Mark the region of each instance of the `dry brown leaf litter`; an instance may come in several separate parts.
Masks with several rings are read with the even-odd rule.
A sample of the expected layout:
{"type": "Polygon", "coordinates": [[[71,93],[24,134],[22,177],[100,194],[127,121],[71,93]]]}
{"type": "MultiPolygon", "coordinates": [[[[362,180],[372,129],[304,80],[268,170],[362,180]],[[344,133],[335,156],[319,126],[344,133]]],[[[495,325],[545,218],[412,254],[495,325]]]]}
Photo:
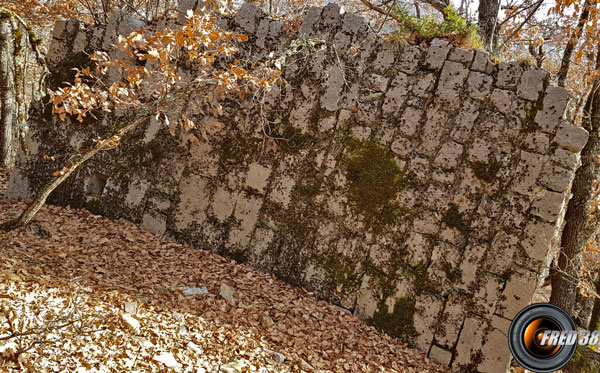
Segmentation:
{"type": "MultiPolygon", "coordinates": [[[[38,223],[0,236],[0,303],[3,312],[0,316],[0,371],[21,366],[25,371],[118,372],[175,371],[212,372],[285,372],[308,371],[356,372],[444,372],[444,368],[428,361],[424,355],[365,324],[355,317],[313,297],[303,289],[287,285],[270,276],[210,252],[202,251],[167,240],[128,224],[93,215],[84,210],[45,206],[36,217],[38,223]],[[206,288],[206,294],[187,295],[182,292],[189,287],[206,288]],[[234,302],[227,302],[221,295],[224,285],[233,291],[234,302]],[[13,339],[7,336],[15,333],[26,333],[13,339]]],[[[0,222],[26,206],[23,202],[0,201],[0,222]]],[[[6,179],[6,173],[0,173],[0,186],[6,179]]]]}

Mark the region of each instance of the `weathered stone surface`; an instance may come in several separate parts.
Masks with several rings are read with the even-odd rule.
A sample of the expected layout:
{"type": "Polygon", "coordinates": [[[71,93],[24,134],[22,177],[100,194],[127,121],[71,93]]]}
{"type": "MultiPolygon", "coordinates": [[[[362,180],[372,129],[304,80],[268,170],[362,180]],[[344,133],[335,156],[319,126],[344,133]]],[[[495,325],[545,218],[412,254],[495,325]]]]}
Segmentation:
{"type": "Polygon", "coordinates": [[[484,344],[481,349],[482,360],[478,367],[479,371],[484,372],[505,372],[508,367],[508,357],[511,356],[507,341],[508,339],[508,330],[511,322],[498,316],[493,316],[491,324],[493,328],[486,336],[484,344]]]}
{"type": "Polygon", "coordinates": [[[557,126],[558,126],[559,122],[563,115],[567,104],[569,94],[565,88],[559,87],[551,87],[553,86],[547,88],[544,96],[542,109],[538,111],[535,117],[535,121],[544,132],[553,133],[557,126]]]}
{"type": "Polygon", "coordinates": [[[545,71],[541,70],[526,70],[521,76],[519,84],[517,87],[517,95],[522,98],[532,101],[537,101],[538,98],[543,89],[544,82],[548,77],[549,74],[545,71]]]}
{"type": "Polygon", "coordinates": [[[589,136],[588,132],[584,128],[575,126],[567,123],[563,121],[557,131],[556,135],[553,141],[562,147],[576,153],[581,151],[585,145],[589,136]]]}
{"type": "Polygon", "coordinates": [[[531,133],[526,136],[524,145],[528,148],[527,149],[540,154],[545,154],[549,148],[550,144],[550,140],[548,135],[540,132],[534,132],[536,133],[531,133]]]}
{"type": "Polygon", "coordinates": [[[540,261],[545,260],[548,251],[552,244],[558,237],[559,230],[557,228],[555,224],[547,223],[533,220],[526,225],[525,232],[525,236],[521,243],[522,246],[530,258],[540,261]]]}
{"type": "Polygon", "coordinates": [[[496,85],[501,88],[512,88],[516,87],[520,80],[523,70],[516,61],[509,63],[502,63],[498,64],[497,82],[496,85]]]}
{"type": "Polygon", "coordinates": [[[428,356],[430,360],[436,361],[442,364],[442,365],[449,366],[450,363],[452,358],[452,353],[439,347],[434,345],[431,349],[428,356]]]}
{"type": "Polygon", "coordinates": [[[533,195],[538,175],[541,171],[544,160],[543,156],[534,153],[530,153],[525,151],[521,151],[521,158],[518,165],[515,176],[513,179],[514,181],[512,188],[512,190],[518,193],[529,196],[533,195]]]}
{"type": "Polygon", "coordinates": [[[166,230],[166,216],[160,213],[152,212],[148,212],[143,215],[141,227],[144,229],[154,233],[160,235],[164,234],[166,230]]]}
{"type": "Polygon", "coordinates": [[[420,126],[421,117],[423,116],[423,111],[419,109],[411,107],[407,107],[404,111],[401,118],[399,128],[398,127],[399,132],[406,136],[414,136],[417,130],[420,126]]]}
{"type": "Polygon", "coordinates": [[[541,190],[536,196],[531,207],[531,214],[539,217],[546,221],[551,222],[556,221],[559,217],[561,213],[564,213],[564,206],[567,200],[565,195],[562,193],[553,192],[548,190],[541,190]]]}
{"type": "Polygon", "coordinates": [[[467,64],[467,68],[468,66],[471,62],[473,60],[474,52],[473,50],[464,49],[462,48],[454,47],[450,52],[448,56],[448,60],[467,64]]]}
{"type": "Polygon", "coordinates": [[[472,61],[471,69],[476,71],[489,73],[488,71],[489,57],[489,53],[486,52],[482,50],[476,50],[474,56],[473,63],[472,61]]]}
{"type": "Polygon", "coordinates": [[[449,61],[444,64],[440,77],[437,90],[438,97],[449,102],[456,103],[458,98],[461,94],[461,89],[465,82],[470,71],[460,63],[449,61]]]}
{"type": "Polygon", "coordinates": [[[468,86],[468,91],[470,96],[476,99],[483,99],[487,97],[491,91],[493,80],[491,76],[481,73],[475,72],[470,72],[467,82],[468,86]]]}
{"type": "Polygon", "coordinates": [[[492,102],[501,113],[508,114],[513,110],[513,106],[515,102],[516,98],[514,92],[508,90],[500,89],[494,89],[490,97],[492,102]]]}
{"type": "Polygon", "coordinates": [[[482,319],[475,317],[468,317],[464,322],[456,348],[456,355],[454,363],[455,367],[465,366],[469,364],[473,361],[473,355],[476,355],[481,349],[483,339],[484,341],[486,323],[482,319]]]}
{"type": "Polygon", "coordinates": [[[450,142],[443,145],[435,159],[435,163],[443,166],[451,168],[456,167],[459,163],[459,159],[463,152],[463,146],[460,144],[454,142],[450,142]]]}
{"type": "Polygon", "coordinates": [[[519,311],[529,304],[532,297],[537,286],[538,279],[536,274],[529,272],[522,273],[514,272],[507,282],[502,294],[503,298],[498,307],[496,313],[499,315],[511,320],[516,316],[519,311]]]}
{"type": "Polygon", "coordinates": [[[580,156],[578,153],[574,153],[570,151],[563,148],[557,148],[554,152],[550,159],[553,163],[571,170],[575,170],[580,164],[580,156]]]}
{"type": "Polygon", "coordinates": [[[554,165],[546,164],[544,167],[539,179],[538,183],[543,186],[551,190],[559,192],[565,192],[570,186],[573,180],[574,176],[574,172],[564,168],[559,167],[554,165]]]}
{"type": "Polygon", "coordinates": [[[429,49],[428,47],[427,54],[425,60],[425,66],[431,69],[436,71],[441,69],[452,46],[446,41],[439,39],[434,39],[431,43],[429,49]]]}

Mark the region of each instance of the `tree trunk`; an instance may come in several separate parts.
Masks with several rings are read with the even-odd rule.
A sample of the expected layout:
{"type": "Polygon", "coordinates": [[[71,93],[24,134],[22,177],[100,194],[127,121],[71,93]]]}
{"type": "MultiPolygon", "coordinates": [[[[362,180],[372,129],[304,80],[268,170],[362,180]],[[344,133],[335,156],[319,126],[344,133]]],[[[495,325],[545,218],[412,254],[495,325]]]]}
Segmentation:
{"type": "MultiPolygon", "coordinates": [[[[598,179],[598,164],[597,160],[600,152],[600,78],[595,78],[584,108],[584,114],[583,123],[590,134],[588,141],[581,153],[581,167],[577,169],[571,190],[573,196],[569,202],[565,217],[566,222],[561,237],[561,245],[556,272],[552,280],[552,290],[550,302],[565,309],[568,313],[572,313],[576,298],[578,274],[581,262],[581,256],[585,245],[589,240],[596,229],[594,221],[590,222],[591,206],[594,196],[594,181],[598,179]]],[[[600,49],[596,58],[596,69],[600,69],[600,49]]]]}
{"type": "Polygon", "coordinates": [[[562,59],[560,68],[557,75],[558,81],[558,86],[564,87],[570,66],[571,61],[574,50],[578,43],[581,37],[586,23],[589,18],[591,5],[590,0],[586,0],[583,6],[583,9],[580,15],[577,28],[571,34],[564,51],[562,59]]]}
{"type": "Polygon", "coordinates": [[[9,17],[2,16],[0,19],[0,114],[0,147],[1,152],[0,165],[5,168],[12,168],[14,164],[15,151],[14,146],[14,110],[16,103],[14,64],[14,54],[13,31],[11,21],[9,17]]]}
{"type": "Polygon", "coordinates": [[[600,330],[600,298],[596,298],[594,302],[594,306],[592,312],[589,324],[588,325],[588,330],[600,330]]]}
{"type": "Polygon", "coordinates": [[[499,0],[482,0],[479,2],[478,13],[478,24],[483,41],[484,44],[488,50],[492,51],[498,40],[497,35],[498,35],[497,22],[499,7],[499,0]]]}

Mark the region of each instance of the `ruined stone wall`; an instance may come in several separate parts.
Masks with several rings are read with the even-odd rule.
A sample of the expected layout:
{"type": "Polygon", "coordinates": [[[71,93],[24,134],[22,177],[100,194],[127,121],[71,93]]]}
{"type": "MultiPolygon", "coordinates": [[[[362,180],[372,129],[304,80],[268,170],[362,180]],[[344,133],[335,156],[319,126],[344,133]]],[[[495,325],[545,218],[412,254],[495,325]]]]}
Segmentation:
{"type": "MultiPolygon", "coordinates": [[[[342,13],[335,4],[310,9],[298,33],[284,32],[280,22],[268,19],[255,7],[246,4],[234,20],[222,19],[222,26],[240,30],[251,36],[246,50],[256,56],[275,51],[288,55],[283,68],[287,84],[272,90],[263,105],[251,100],[231,101],[221,119],[196,117],[196,123],[219,124],[223,129],[209,133],[211,139],[186,148],[183,136],[172,136],[154,120],[127,138],[120,147],[100,154],[86,165],[52,196],[52,201],[135,222],[145,228],[236,259],[304,287],[428,353],[430,357],[461,371],[502,372],[510,359],[506,335],[511,318],[531,300],[558,239],[574,173],[587,137],[586,131],[562,120],[569,92],[548,84],[548,73],[516,63],[491,63],[486,52],[458,48],[436,39],[428,45],[414,46],[378,40],[361,17],[342,13]]],[[[8,198],[28,198],[69,155],[91,144],[90,130],[99,135],[110,131],[110,118],[81,125],[69,122],[60,125],[40,103],[32,118],[27,154],[21,152],[7,192],[8,198]],[[56,155],[56,161],[41,158],[43,154],[56,155]]],[[[136,20],[116,16],[108,27],[89,28],[73,21],[57,23],[48,60],[54,72],[51,85],[68,78],[70,67],[87,63],[84,51],[109,48],[116,35],[140,27],[136,20]]]]}

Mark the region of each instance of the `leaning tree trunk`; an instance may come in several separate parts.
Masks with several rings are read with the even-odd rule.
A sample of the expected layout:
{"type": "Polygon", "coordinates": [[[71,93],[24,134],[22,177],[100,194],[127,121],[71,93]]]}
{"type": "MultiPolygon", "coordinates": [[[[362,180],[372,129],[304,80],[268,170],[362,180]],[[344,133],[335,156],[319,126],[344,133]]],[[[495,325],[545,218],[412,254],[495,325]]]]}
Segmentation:
{"type": "Polygon", "coordinates": [[[478,24],[484,44],[488,50],[493,51],[498,39],[497,21],[499,9],[499,0],[480,0],[478,8],[478,24]]]}
{"type": "Polygon", "coordinates": [[[14,134],[14,108],[16,104],[15,78],[14,69],[14,53],[13,30],[10,17],[1,16],[0,19],[0,149],[1,152],[0,165],[6,168],[12,168],[14,164],[15,152],[14,145],[15,141],[14,134]]]}
{"type": "Polygon", "coordinates": [[[557,75],[558,81],[558,86],[563,87],[565,86],[566,80],[571,62],[573,53],[581,37],[586,24],[590,16],[591,0],[585,0],[582,11],[579,18],[577,27],[571,34],[564,51],[560,68],[557,75]]]}
{"type": "MultiPolygon", "coordinates": [[[[566,222],[561,237],[561,246],[556,270],[552,279],[552,290],[550,302],[563,308],[568,312],[572,313],[576,299],[578,273],[581,262],[581,256],[585,245],[592,236],[595,230],[596,219],[590,220],[591,209],[594,196],[594,181],[598,179],[599,166],[597,161],[600,153],[600,78],[595,78],[584,108],[584,116],[583,123],[590,134],[588,141],[581,153],[581,167],[577,169],[571,190],[573,196],[569,202],[565,217],[566,222]]],[[[600,49],[596,58],[596,70],[600,69],[600,49]]]]}

